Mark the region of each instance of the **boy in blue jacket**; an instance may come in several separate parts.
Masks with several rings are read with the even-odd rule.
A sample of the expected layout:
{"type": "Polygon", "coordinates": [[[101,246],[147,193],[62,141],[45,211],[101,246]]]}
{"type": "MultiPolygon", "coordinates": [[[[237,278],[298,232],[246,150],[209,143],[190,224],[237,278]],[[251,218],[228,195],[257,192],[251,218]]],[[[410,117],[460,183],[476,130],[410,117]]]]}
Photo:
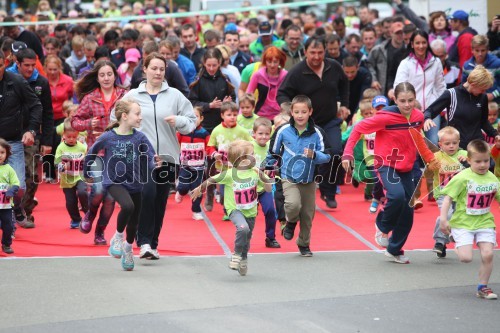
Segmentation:
{"type": "Polygon", "coordinates": [[[300,231],[297,243],[301,255],[305,257],[311,257],[312,253],[309,247],[312,224],[315,212],[315,196],[316,184],[314,180],[315,165],[329,162],[330,156],[325,150],[325,137],[321,129],[315,126],[311,116],[313,111],[311,101],[307,96],[299,95],[293,99],[291,104],[292,116],[289,123],[282,126],[277,130],[274,140],[270,145],[268,160],[268,165],[273,165],[277,156],[281,156],[281,173],[285,202],[284,206],[287,219],[287,223],[283,231],[283,235],[286,240],[292,240],[297,223],[300,219],[300,231]]]}

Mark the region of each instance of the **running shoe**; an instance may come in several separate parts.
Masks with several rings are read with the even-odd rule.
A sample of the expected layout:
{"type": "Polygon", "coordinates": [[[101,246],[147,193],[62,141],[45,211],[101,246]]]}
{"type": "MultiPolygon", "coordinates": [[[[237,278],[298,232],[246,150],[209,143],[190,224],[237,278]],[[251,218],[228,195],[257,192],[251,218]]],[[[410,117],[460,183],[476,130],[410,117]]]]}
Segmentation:
{"type": "Polygon", "coordinates": [[[240,266],[240,261],[241,263],[242,258],[240,255],[236,254],[232,254],[231,259],[229,263],[229,268],[233,270],[238,270],[240,266]]]}
{"type": "Polygon", "coordinates": [[[84,216],[82,220],[79,225],[79,229],[82,233],[87,234],[92,230],[92,225],[95,218],[95,215],[90,212],[90,209],[84,216]]]}
{"type": "Polygon", "coordinates": [[[476,296],[479,298],[481,298],[495,300],[497,299],[497,295],[494,293],[493,293],[491,289],[487,287],[480,288],[477,292],[476,296]]]}
{"type": "Polygon", "coordinates": [[[385,234],[380,230],[379,229],[376,223],[375,222],[375,227],[376,231],[375,236],[375,241],[380,247],[387,248],[388,244],[389,246],[388,236],[389,235],[385,234]]]}
{"type": "Polygon", "coordinates": [[[378,209],[379,203],[376,199],[373,199],[370,206],[369,211],[369,212],[373,214],[374,213],[376,213],[378,209]]]}
{"type": "Polygon", "coordinates": [[[238,272],[241,276],[245,276],[247,274],[248,270],[248,260],[246,259],[241,259],[240,264],[239,262],[238,272]]]}
{"type": "Polygon", "coordinates": [[[149,244],[144,244],[140,246],[140,258],[143,259],[150,259],[153,255],[151,247],[149,244]]]}
{"type": "Polygon", "coordinates": [[[301,256],[306,257],[312,257],[313,255],[313,254],[308,246],[302,247],[304,246],[298,246],[301,256]]]}
{"type": "Polygon", "coordinates": [[[121,263],[122,267],[125,271],[132,271],[134,268],[134,261],[133,250],[131,247],[130,251],[126,251],[125,248],[125,242],[123,242],[122,249],[121,263]]]}
{"type": "Polygon", "coordinates": [[[122,252],[123,244],[122,246],[123,240],[123,238],[117,238],[115,234],[111,240],[110,242],[110,246],[108,252],[110,255],[111,256],[115,258],[121,258],[123,250],[122,252]]]}
{"type": "Polygon", "coordinates": [[[192,219],[195,220],[199,220],[197,221],[204,220],[204,218],[201,212],[193,212],[192,215],[192,219]]]}
{"type": "Polygon", "coordinates": [[[395,262],[401,264],[409,264],[410,262],[409,258],[405,256],[404,255],[404,251],[401,251],[401,254],[397,255],[394,255],[390,253],[386,250],[384,253],[387,257],[391,258],[395,262]]]}

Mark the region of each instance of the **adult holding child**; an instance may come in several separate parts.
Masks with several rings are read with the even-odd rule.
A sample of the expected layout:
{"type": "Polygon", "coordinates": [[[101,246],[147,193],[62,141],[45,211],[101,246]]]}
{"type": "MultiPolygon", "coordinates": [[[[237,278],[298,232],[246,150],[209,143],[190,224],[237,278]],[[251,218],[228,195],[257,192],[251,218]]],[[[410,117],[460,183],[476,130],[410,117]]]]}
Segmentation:
{"type": "MultiPolygon", "coordinates": [[[[123,98],[135,100],[142,110],[142,123],[139,130],[143,132],[151,143],[157,155],[162,159],[162,165],[154,170],[152,174],[147,175],[147,181],[144,186],[141,204],[142,208],[139,217],[139,223],[137,237],[137,244],[140,248],[140,257],[155,260],[160,258],[158,250],[158,239],[163,223],[170,186],[174,183],[176,170],[179,161],[180,149],[176,134],[176,130],[182,134],[188,134],[194,131],[197,121],[192,105],[186,97],[178,90],[169,86],[165,80],[165,72],[167,65],[167,61],[160,53],[154,52],[144,59],[144,72],[147,79],[139,84],[138,88],[130,90],[123,98]]],[[[114,113],[111,120],[115,120],[114,113]]]]}
{"type": "MultiPolygon", "coordinates": [[[[87,131],[87,146],[90,148],[107,127],[109,123],[110,114],[116,102],[124,96],[126,90],[116,85],[116,79],[118,75],[116,68],[112,62],[107,60],[101,60],[95,63],[94,68],[90,71],[77,82],[75,87],[77,97],[80,102],[77,112],[71,119],[71,126],[78,131],[87,131]]],[[[95,245],[106,245],[107,243],[104,237],[104,231],[109,222],[114,209],[114,200],[103,187],[101,182],[96,182],[91,185],[91,189],[89,197],[89,209],[83,218],[80,224],[80,231],[86,234],[91,231],[93,222],[101,205],[102,204],[96,228],[94,241],[95,245]]],[[[104,167],[101,159],[96,159],[96,164],[92,167],[92,171],[96,177],[100,175],[104,167]]]]}

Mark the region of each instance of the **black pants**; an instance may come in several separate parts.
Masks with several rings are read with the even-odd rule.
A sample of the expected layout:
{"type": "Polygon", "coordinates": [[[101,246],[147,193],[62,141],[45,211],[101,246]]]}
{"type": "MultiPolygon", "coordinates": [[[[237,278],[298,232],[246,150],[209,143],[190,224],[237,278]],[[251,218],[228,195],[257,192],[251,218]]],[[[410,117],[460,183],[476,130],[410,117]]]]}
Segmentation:
{"type": "Polygon", "coordinates": [[[85,213],[88,211],[88,196],[86,183],[80,180],[76,184],[73,188],[63,188],[63,192],[65,196],[66,202],[66,208],[72,220],[72,221],[79,222],[81,221],[81,217],[78,206],[78,201],[80,202],[82,209],[85,213]]]}
{"type": "Polygon", "coordinates": [[[149,177],[147,183],[144,185],[142,199],[142,206],[140,214],[137,238],[137,245],[140,246],[148,243],[152,249],[157,249],[159,236],[162,228],[170,188],[175,181],[175,165],[164,163],[163,167],[157,168],[153,171],[153,177],[149,177]]]}
{"type": "Polygon", "coordinates": [[[12,209],[0,209],[0,221],[2,232],[2,242],[1,240],[2,245],[9,246],[12,244],[13,221],[13,214],[12,209]]]}
{"type": "Polygon", "coordinates": [[[111,185],[108,189],[108,191],[115,200],[120,205],[121,209],[117,219],[117,231],[122,234],[126,230],[126,239],[129,244],[133,243],[136,235],[139,219],[139,215],[141,208],[142,192],[133,193],[129,193],[127,189],[123,186],[118,184],[116,185],[111,185]]]}

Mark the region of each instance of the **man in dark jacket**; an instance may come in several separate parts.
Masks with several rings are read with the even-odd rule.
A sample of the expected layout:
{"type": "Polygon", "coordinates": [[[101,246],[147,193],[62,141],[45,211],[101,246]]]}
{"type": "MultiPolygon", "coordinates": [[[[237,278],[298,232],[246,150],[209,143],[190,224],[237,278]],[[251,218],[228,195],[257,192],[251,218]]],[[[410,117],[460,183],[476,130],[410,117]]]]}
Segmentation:
{"type": "MultiPolygon", "coordinates": [[[[50,154],[52,147],[53,117],[53,111],[50,87],[47,79],[39,74],[38,70],[35,68],[36,62],[36,53],[32,50],[28,48],[19,51],[16,55],[17,62],[11,67],[7,71],[21,75],[29,84],[39,99],[42,105],[42,117],[41,136],[37,136],[33,145],[24,147],[24,152],[26,176],[26,190],[24,194],[21,206],[26,216],[26,220],[19,224],[25,228],[34,228],[34,220],[32,212],[37,203],[34,199],[38,187],[39,179],[38,181],[37,162],[40,156],[36,156],[40,151],[42,155],[50,154]],[[40,143],[42,147],[39,149],[40,143]]],[[[30,110],[24,109],[25,115],[23,118],[23,127],[28,128],[29,124],[27,112],[30,110]]]]}
{"type": "Polygon", "coordinates": [[[224,45],[227,45],[231,50],[230,61],[231,65],[235,66],[239,70],[240,74],[247,65],[252,62],[251,56],[238,50],[239,48],[240,37],[238,32],[233,30],[225,31],[224,38],[224,45]]]}
{"type": "Polygon", "coordinates": [[[343,65],[342,67],[349,81],[349,103],[350,115],[345,119],[348,124],[359,107],[358,106],[364,91],[371,87],[372,80],[371,73],[365,68],[360,66],[356,57],[351,55],[343,59],[343,65]]]}
{"type": "MultiPolygon", "coordinates": [[[[43,51],[42,44],[40,40],[36,34],[30,31],[23,28],[23,26],[17,23],[17,25],[9,26],[4,27],[4,34],[9,37],[17,41],[21,41],[25,43],[30,48],[35,51],[41,63],[43,64],[45,56],[43,51]]],[[[8,22],[12,23],[16,22],[15,18],[11,17],[6,17],[3,21],[4,23],[8,22]]]]}
{"type": "Polygon", "coordinates": [[[340,157],[342,149],[340,127],[343,121],[349,114],[349,82],[339,63],[330,59],[325,59],[326,45],[322,38],[314,36],[308,39],[305,45],[306,59],[294,66],[288,73],[277,94],[278,103],[290,102],[296,95],[306,95],[311,99],[313,108],[312,117],[316,125],[322,128],[327,136],[327,140],[331,146],[330,152],[333,156],[330,163],[322,165],[320,172],[323,178],[320,184],[321,197],[326,203],[329,208],[337,208],[335,197],[337,188],[335,180],[340,162],[340,157]],[[339,98],[341,107],[337,108],[339,98]]]}
{"type": "Polygon", "coordinates": [[[12,154],[9,158],[8,163],[14,169],[19,180],[21,189],[14,198],[14,211],[16,219],[20,226],[24,226],[27,220],[22,211],[21,206],[21,201],[26,188],[25,173],[24,146],[32,146],[35,142],[35,137],[40,128],[42,116],[42,104],[27,82],[19,75],[5,71],[4,64],[5,56],[0,50],[0,131],[2,138],[8,141],[11,146],[12,154]],[[24,126],[24,119],[26,119],[27,126],[24,126]]]}

